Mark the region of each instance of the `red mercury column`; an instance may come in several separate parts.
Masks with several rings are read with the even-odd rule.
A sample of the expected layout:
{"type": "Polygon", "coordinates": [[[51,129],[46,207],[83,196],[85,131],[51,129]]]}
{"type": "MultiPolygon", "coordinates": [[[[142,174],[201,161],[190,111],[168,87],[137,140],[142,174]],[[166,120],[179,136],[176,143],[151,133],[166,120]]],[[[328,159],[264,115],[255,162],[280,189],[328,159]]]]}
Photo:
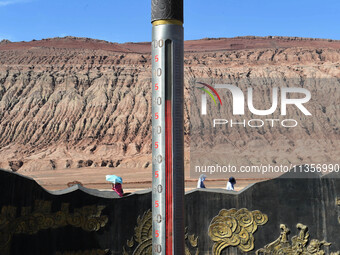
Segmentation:
{"type": "Polygon", "coordinates": [[[152,201],[153,223],[153,254],[174,254],[185,255],[184,244],[184,155],[183,90],[184,86],[183,79],[183,1],[173,0],[152,0],[152,23],[153,27],[152,34],[152,106],[153,146],[152,150],[153,158],[153,182],[152,201]]]}

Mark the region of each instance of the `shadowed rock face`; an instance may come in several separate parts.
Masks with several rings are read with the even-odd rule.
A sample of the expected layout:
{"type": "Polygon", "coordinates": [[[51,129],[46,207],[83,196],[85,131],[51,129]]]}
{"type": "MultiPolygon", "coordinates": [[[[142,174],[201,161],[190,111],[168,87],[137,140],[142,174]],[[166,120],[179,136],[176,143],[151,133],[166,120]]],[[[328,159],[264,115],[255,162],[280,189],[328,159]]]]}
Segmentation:
{"type": "MultiPolygon", "coordinates": [[[[149,43],[137,43],[117,44],[91,39],[67,37],[28,42],[6,43],[0,45],[0,167],[22,171],[32,171],[36,169],[59,169],[73,167],[101,166],[106,167],[151,167],[151,60],[149,43]]],[[[223,79],[228,77],[241,78],[273,77],[286,78],[299,77],[340,78],[340,41],[293,38],[247,38],[203,40],[186,42],[185,65],[185,144],[189,146],[189,80],[195,78],[223,79]]],[[[331,95],[336,96],[339,91],[333,91],[331,95]]]]}

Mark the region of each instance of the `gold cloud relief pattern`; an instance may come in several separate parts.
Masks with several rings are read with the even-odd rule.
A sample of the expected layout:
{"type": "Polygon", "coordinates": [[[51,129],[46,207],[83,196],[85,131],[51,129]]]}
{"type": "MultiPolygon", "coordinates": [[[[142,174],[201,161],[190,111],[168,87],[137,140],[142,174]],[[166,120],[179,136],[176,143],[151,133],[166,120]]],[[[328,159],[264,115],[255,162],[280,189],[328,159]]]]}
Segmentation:
{"type": "Polygon", "coordinates": [[[36,200],[35,203],[34,209],[30,206],[21,208],[21,215],[17,218],[17,207],[11,206],[3,206],[1,210],[0,219],[0,254],[9,254],[10,244],[14,234],[24,234],[33,235],[44,229],[54,229],[64,227],[69,225],[75,227],[81,228],[85,231],[96,231],[105,226],[108,221],[108,217],[100,214],[105,207],[105,206],[90,205],[79,208],[75,208],[73,213],[69,213],[69,204],[64,202],[61,206],[61,210],[56,212],[51,213],[52,201],[44,201],[36,200]]]}
{"type": "Polygon", "coordinates": [[[254,238],[253,234],[257,229],[259,225],[263,225],[268,222],[268,218],[266,214],[264,214],[257,210],[253,211],[249,211],[248,209],[244,208],[238,210],[234,208],[228,210],[222,209],[217,216],[213,218],[209,227],[209,235],[211,239],[214,243],[213,248],[213,255],[220,255],[223,249],[232,246],[238,247],[241,251],[246,252],[250,251],[254,249],[254,238]]]}

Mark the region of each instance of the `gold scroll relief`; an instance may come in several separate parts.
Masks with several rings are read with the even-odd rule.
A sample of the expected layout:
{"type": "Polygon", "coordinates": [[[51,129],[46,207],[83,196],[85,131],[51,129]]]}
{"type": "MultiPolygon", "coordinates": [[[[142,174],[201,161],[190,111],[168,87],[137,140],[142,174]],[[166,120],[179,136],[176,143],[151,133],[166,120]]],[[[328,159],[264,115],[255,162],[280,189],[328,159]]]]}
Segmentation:
{"type": "Polygon", "coordinates": [[[108,221],[108,216],[102,216],[101,213],[105,206],[92,205],[74,209],[73,213],[69,213],[69,204],[65,203],[61,204],[61,210],[53,213],[51,211],[52,201],[44,201],[36,200],[33,210],[31,206],[27,207],[22,207],[20,216],[17,218],[17,207],[11,206],[3,206],[1,210],[0,219],[0,254],[9,254],[10,244],[14,234],[25,234],[32,235],[44,229],[55,229],[71,225],[70,226],[81,228],[85,231],[96,231],[105,226],[108,221]]]}
{"type": "MultiPolygon", "coordinates": [[[[127,255],[131,254],[136,255],[152,255],[152,214],[151,210],[147,210],[142,216],[137,217],[137,224],[134,229],[134,235],[131,239],[127,241],[127,249],[123,246],[123,255],[127,255]]],[[[185,238],[186,244],[185,251],[185,255],[193,255],[190,253],[189,244],[192,248],[196,248],[195,255],[198,255],[199,253],[197,246],[198,246],[198,237],[195,237],[195,235],[188,235],[186,228],[185,233],[185,238]]]]}
{"type": "Polygon", "coordinates": [[[251,211],[245,208],[238,210],[234,208],[228,210],[222,209],[216,217],[214,217],[210,224],[209,229],[209,235],[211,239],[214,243],[213,248],[213,255],[221,255],[222,250],[230,246],[238,247],[241,251],[246,252],[250,251],[254,249],[254,238],[253,234],[257,229],[259,225],[263,225],[267,223],[268,219],[267,215],[264,214],[257,210],[251,211]]]}
{"type": "MultiPolygon", "coordinates": [[[[308,231],[308,226],[299,223],[295,226],[299,231],[298,235],[292,237],[290,243],[288,238],[290,231],[286,225],[282,224],[280,225],[281,231],[279,238],[262,248],[256,251],[256,255],[295,255],[299,254],[304,255],[322,255],[327,254],[322,249],[323,247],[332,245],[324,240],[322,241],[315,239],[310,240],[310,235],[308,231]]],[[[330,253],[330,255],[340,255],[340,251],[330,253]]]]}

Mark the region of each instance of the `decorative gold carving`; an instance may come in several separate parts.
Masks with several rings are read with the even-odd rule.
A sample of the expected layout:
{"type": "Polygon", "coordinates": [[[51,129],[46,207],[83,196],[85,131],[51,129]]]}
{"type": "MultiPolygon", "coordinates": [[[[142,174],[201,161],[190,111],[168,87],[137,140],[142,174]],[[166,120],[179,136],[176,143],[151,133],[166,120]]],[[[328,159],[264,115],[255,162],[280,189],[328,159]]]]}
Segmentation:
{"type": "Polygon", "coordinates": [[[195,237],[194,233],[193,235],[188,235],[187,232],[187,228],[186,230],[185,238],[186,240],[188,239],[192,247],[197,247],[198,245],[198,237],[195,237]]]}
{"type": "Polygon", "coordinates": [[[245,208],[238,210],[234,208],[229,210],[222,209],[216,217],[214,217],[209,227],[209,235],[213,242],[214,240],[213,250],[213,254],[217,255],[221,254],[222,250],[230,246],[235,246],[244,252],[250,251],[254,249],[254,238],[253,234],[257,229],[258,226],[267,223],[268,219],[267,215],[263,214],[257,210],[252,212],[245,208]]]}
{"type": "MultiPolygon", "coordinates": [[[[316,239],[313,239],[309,241],[310,237],[307,226],[299,223],[295,226],[299,230],[299,234],[291,238],[291,245],[288,238],[290,231],[286,225],[282,224],[280,225],[281,231],[279,238],[262,248],[256,251],[256,255],[293,255],[297,254],[306,255],[323,255],[326,253],[320,249],[324,246],[329,246],[332,244],[325,241],[320,241],[316,239]]],[[[329,255],[339,255],[340,252],[334,252],[329,255]]]]}
{"type": "Polygon", "coordinates": [[[196,236],[194,234],[190,235],[188,235],[187,228],[185,230],[185,238],[186,242],[185,251],[185,255],[191,255],[191,253],[188,247],[189,247],[188,245],[189,243],[192,248],[196,248],[195,253],[195,255],[198,255],[199,253],[199,251],[197,247],[198,245],[198,237],[194,237],[196,236]]]}
{"type": "Polygon", "coordinates": [[[108,221],[107,216],[101,216],[101,213],[105,206],[98,206],[94,205],[90,206],[85,206],[81,208],[75,209],[73,213],[69,213],[69,204],[65,203],[61,204],[61,210],[51,214],[51,209],[52,203],[49,201],[44,201],[36,200],[33,211],[31,207],[21,207],[21,216],[17,217],[17,208],[12,206],[4,206],[1,211],[0,218],[0,254],[9,254],[9,245],[14,234],[27,234],[31,235],[35,234],[41,230],[48,229],[54,229],[70,225],[74,227],[79,227],[86,231],[98,231],[100,228],[105,226],[108,221]]]}
{"type": "Polygon", "coordinates": [[[56,252],[56,255],[106,255],[110,254],[110,250],[102,250],[96,249],[98,250],[90,250],[80,251],[70,252],[72,251],[68,252],[56,252]]]}
{"type": "MultiPolygon", "coordinates": [[[[126,244],[127,248],[123,247],[123,255],[127,255],[131,254],[136,255],[152,255],[152,212],[149,210],[144,213],[142,217],[140,215],[137,219],[137,224],[134,229],[135,233],[133,237],[129,240],[128,239],[126,244]]],[[[185,255],[191,255],[188,244],[193,248],[197,248],[198,244],[198,238],[193,235],[188,235],[186,228],[185,233],[186,246],[185,249],[185,255]]],[[[195,250],[195,255],[198,255],[199,253],[198,249],[195,250]]]]}

